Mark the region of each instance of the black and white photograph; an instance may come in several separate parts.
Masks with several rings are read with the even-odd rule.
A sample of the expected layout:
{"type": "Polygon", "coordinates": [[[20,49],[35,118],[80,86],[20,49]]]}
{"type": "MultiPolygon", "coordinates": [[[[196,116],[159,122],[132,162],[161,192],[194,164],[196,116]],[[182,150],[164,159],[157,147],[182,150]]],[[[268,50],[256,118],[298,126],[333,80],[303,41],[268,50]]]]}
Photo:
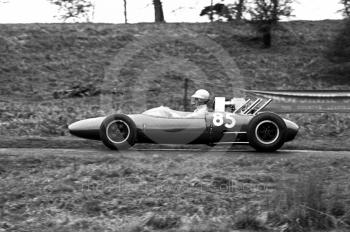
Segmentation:
{"type": "Polygon", "coordinates": [[[0,232],[317,232],[350,232],[350,0],[0,0],[0,232]]]}

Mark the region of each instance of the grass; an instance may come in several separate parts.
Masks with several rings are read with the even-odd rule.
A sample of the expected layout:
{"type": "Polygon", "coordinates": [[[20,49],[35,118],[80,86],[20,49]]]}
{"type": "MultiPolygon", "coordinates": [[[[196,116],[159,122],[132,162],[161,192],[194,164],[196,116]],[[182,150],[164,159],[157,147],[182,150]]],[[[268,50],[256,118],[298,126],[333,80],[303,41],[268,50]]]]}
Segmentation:
{"type": "Polygon", "coordinates": [[[267,229],[263,224],[263,222],[259,220],[258,219],[255,212],[253,211],[252,213],[249,209],[245,209],[243,212],[239,212],[239,215],[237,212],[237,218],[234,219],[234,227],[238,229],[244,230],[261,231],[266,231],[267,229]]]}
{"type": "Polygon", "coordinates": [[[273,196],[273,201],[269,203],[273,204],[273,209],[270,214],[269,218],[271,225],[283,225],[285,230],[292,231],[328,230],[332,230],[341,231],[350,228],[348,217],[350,210],[347,197],[343,197],[347,194],[348,190],[342,189],[338,187],[333,188],[340,183],[332,183],[330,188],[325,179],[326,175],[314,174],[307,174],[298,177],[294,184],[283,183],[283,187],[278,190],[273,196]]]}
{"type": "Polygon", "coordinates": [[[229,153],[180,153],[150,152],[146,153],[134,152],[110,154],[110,152],[82,151],[52,152],[39,150],[33,154],[20,155],[22,151],[11,153],[0,152],[0,175],[2,186],[0,190],[0,206],[2,218],[0,228],[8,227],[8,231],[74,231],[78,230],[93,231],[215,231],[249,230],[261,230],[274,231],[283,226],[290,228],[319,229],[346,229],[349,221],[349,190],[347,186],[350,167],[350,159],[341,155],[321,155],[303,154],[303,158],[299,156],[267,155],[262,156],[236,155],[229,153]],[[319,173],[322,169],[321,178],[316,179],[309,173],[319,173]],[[242,158],[248,162],[242,163],[242,158]]]}

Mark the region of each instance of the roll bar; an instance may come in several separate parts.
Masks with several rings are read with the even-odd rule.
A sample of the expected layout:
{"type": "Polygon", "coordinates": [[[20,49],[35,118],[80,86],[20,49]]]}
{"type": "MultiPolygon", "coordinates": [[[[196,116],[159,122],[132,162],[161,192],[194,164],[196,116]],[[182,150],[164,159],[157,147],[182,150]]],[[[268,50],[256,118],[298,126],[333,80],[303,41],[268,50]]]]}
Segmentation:
{"type": "Polygon", "coordinates": [[[252,100],[250,99],[248,99],[245,103],[235,110],[233,113],[237,113],[238,112],[252,100]]]}
{"type": "Polygon", "coordinates": [[[257,109],[253,114],[255,115],[265,108],[265,107],[271,103],[272,99],[268,99],[259,109],[258,107],[258,111],[257,109]]]}
{"type": "Polygon", "coordinates": [[[249,114],[249,112],[250,112],[259,104],[261,104],[259,103],[263,100],[262,99],[258,99],[250,105],[243,113],[244,114],[249,114]]]}

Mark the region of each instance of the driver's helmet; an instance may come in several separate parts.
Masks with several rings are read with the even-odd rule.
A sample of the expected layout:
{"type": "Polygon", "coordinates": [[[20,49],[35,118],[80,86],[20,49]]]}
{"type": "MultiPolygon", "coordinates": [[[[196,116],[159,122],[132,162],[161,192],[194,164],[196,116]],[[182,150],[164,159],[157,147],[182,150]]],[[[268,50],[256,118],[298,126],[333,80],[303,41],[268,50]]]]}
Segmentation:
{"type": "Polygon", "coordinates": [[[196,99],[198,99],[199,103],[204,104],[205,104],[209,101],[210,95],[210,94],[207,90],[203,89],[200,89],[196,91],[191,97],[191,101],[192,103],[195,102],[196,99]]]}

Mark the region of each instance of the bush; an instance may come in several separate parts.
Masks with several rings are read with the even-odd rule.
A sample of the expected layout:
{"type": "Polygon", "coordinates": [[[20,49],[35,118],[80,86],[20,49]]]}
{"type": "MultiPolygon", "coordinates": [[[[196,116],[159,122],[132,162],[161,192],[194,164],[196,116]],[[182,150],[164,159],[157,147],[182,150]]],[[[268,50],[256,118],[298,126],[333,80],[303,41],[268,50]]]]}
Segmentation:
{"type": "Polygon", "coordinates": [[[329,83],[337,84],[337,82],[341,84],[341,83],[345,83],[349,80],[350,76],[350,19],[344,20],[344,27],[337,36],[334,41],[327,55],[328,55],[329,60],[334,64],[330,64],[326,69],[323,75],[325,79],[329,81],[329,83]]]}
{"type": "Polygon", "coordinates": [[[340,32],[336,38],[332,47],[331,48],[329,56],[330,60],[336,63],[346,63],[350,62],[350,19],[348,19],[344,21],[344,27],[340,32]]]}

